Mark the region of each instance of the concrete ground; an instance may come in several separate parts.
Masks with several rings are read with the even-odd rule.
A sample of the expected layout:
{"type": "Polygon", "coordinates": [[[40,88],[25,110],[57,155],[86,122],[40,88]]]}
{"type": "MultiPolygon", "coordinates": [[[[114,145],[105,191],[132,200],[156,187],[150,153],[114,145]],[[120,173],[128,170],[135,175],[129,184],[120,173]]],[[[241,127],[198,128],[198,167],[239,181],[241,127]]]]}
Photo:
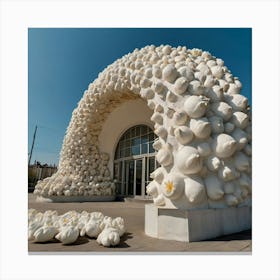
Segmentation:
{"type": "Polygon", "coordinates": [[[144,232],[144,203],[140,202],[94,202],[72,203],[58,203],[36,202],[33,194],[29,194],[29,208],[33,208],[40,211],[53,210],[57,210],[60,215],[70,210],[75,210],[79,212],[85,210],[89,212],[99,211],[108,216],[115,217],[119,216],[124,218],[127,231],[121,239],[121,243],[116,247],[107,248],[97,244],[96,240],[85,237],[80,237],[74,244],[68,245],[63,245],[56,240],[45,243],[35,243],[32,241],[28,241],[28,249],[30,253],[60,252],[61,253],[71,252],[94,253],[134,253],[173,253],[204,253],[202,252],[212,253],[221,252],[226,253],[251,254],[252,248],[251,231],[246,231],[239,233],[225,236],[205,241],[187,243],[183,242],[175,241],[162,240],[146,236],[144,232]]]}

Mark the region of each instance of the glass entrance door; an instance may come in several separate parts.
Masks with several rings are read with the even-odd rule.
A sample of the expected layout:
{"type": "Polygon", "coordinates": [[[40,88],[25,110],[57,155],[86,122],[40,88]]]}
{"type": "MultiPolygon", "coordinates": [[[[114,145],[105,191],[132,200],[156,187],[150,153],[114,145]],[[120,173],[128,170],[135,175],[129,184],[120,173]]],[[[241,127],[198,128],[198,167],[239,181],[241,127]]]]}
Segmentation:
{"type": "Polygon", "coordinates": [[[142,170],[143,172],[142,159],[138,159],[136,160],[135,161],[135,172],[134,177],[135,195],[138,196],[142,196],[143,192],[142,191],[143,181],[142,170]]]}
{"type": "Polygon", "coordinates": [[[143,179],[142,175],[143,171],[143,163],[142,159],[135,159],[130,160],[126,160],[123,162],[125,167],[125,171],[123,183],[124,184],[123,189],[124,189],[124,193],[129,196],[142,196],[143,194],[143,179]]]}
{"type": "Polygon", "coordinates": [[[154,171],[155,167],[155,156],[150,156],[148,157],[143,157],[134,159],[124,160],[116,164],[116,165],[120,171],[123,169],[123,173],[119,172],[120,176],[119,176],[117,184],[119,188],[124,195],[133,196],[137,196],[142,197],[147,196],[146,187],[151,181],[150,174],[154,171]]]}
{"type": "Polygon", "coordinates": [[[125,194],[130,196],[134,195],[134,160],[128,160],[124,161],[124,163],[125,168],[124,171],[125,171],[123,185],[124,183],[123,189],[125,190],[125,194]]]}

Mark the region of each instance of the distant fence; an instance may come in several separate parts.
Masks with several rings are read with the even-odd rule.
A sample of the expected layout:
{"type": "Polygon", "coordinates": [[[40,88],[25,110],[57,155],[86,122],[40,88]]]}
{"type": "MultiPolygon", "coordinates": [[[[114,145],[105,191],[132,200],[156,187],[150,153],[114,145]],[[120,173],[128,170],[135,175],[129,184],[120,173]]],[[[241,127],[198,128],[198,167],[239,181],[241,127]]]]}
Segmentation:
{"type": "Polygon", "coordinates": [[[57,171],[57,167],[43,166],[29,166],[28,169],[28,192],[33,192],[36,184],[38,180],[42,180],[47,177],[49,177],[57,171]]]}

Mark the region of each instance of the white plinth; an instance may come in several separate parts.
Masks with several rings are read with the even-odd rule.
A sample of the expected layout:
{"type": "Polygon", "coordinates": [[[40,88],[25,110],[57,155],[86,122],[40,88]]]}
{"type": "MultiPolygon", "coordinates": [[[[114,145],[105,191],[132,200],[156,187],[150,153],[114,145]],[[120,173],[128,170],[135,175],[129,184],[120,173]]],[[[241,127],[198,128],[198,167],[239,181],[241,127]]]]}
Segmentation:
{"type": "Polygon", "coordinates": [[[114,201],[116,197],[114,196],[50,196],[48,197],[38,196],[36,199],[37,202],[57,202],[61,203],[64,202],[66,203],[71,202],[103,202],[114,201]]]}
{"type": "Polygon", "coordinates": [[[251,207],[230,208],[218,209],[202,209],[192,210],[170,209],[159,208],[152,204],[145,204],[145,233],[149,236],[161,239],[181,241],[190,242],[195,241],[199,241],[247,230],[251,228],[251,207]]]}

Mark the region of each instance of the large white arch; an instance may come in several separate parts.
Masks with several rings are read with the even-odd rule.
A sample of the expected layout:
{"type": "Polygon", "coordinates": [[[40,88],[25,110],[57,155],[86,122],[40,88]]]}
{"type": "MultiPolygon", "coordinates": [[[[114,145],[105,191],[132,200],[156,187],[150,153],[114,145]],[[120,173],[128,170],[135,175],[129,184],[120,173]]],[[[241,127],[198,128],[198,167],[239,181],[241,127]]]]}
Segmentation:
{"type": "Polygon", "coordinates": [[[86,198],[103,197],[114,195],[114,186],[108,165],[109,155],[101,151],[98,139],[109,115],[124,102],[141,98],[146,100],[148,106],[153,112],[151,119],[154,124],[155,132],[160,138],[153,144],[157,152],[157,159],[161,166],[152,174],[154,181],[147,187],[147,191],[153,196],[155,204],[162,207],[191,209],[196,208],[219,208],[251,204],[251,125],[247,100],[240,92],[242,86],[238,78],[234,77],[221,60],[202,50],[183,47],[172,48],[171,46],[147,46],[126,55],[105,69],[94,82],[89,85],[73,114],[64,139],[57,173],[37,184],[35,194],[47,197],[72,197],[81,196],[86,198]]]}

